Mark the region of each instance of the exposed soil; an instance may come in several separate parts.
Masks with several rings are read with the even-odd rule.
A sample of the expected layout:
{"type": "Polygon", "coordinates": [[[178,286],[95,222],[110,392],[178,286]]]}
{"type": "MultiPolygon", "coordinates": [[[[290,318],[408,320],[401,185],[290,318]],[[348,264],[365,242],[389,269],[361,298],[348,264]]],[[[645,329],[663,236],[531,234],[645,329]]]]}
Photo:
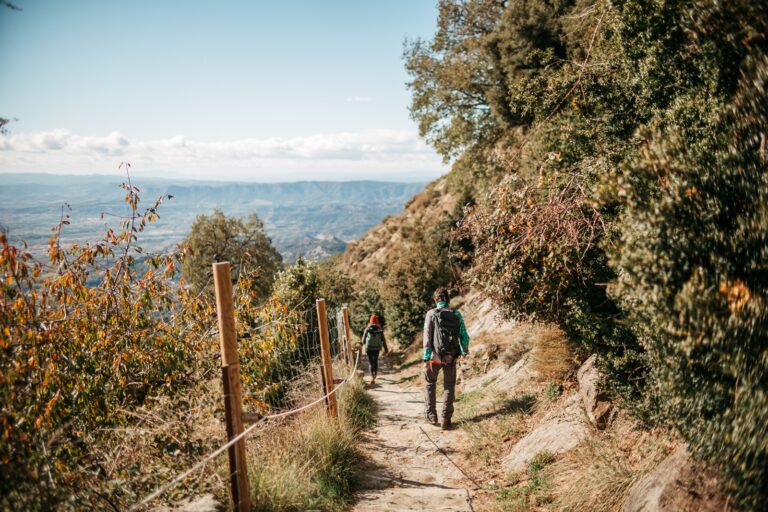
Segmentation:
{"type": "MultiPolygon", "coordinates": [[[[377,401],[379,409],[377,426],[362,437],[362,448],[367,457],[365,472],[360,489],[356,494],[355,511],[412,510],[473,511],[472,503],[475,486],[452,461],[461,464],[458,453],[454,448],[462,445],[464,433],[457,429],[445,431],[424,421],[423,395],[420,389],[403,385],[408,379],[402,372],[395,372],[385,359],[381,363],[381,372],[374,386],[370,386],[368,391],[377,401]]],[[[438,413],[441,406],[438,402],[438,413]]]]}

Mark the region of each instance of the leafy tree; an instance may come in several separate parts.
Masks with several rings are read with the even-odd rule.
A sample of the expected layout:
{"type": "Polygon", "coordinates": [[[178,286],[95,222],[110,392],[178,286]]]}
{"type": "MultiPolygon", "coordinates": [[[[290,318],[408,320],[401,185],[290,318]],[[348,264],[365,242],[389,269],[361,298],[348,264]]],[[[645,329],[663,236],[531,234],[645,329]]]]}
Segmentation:
{"type": "Polygon", "coordinates": [[[385,307],[375,285],[370,283],[365,283],[361,285],[360,289],[356,290],[350,305],[350,322],[352,331],[354,336],[360,336],[367,325],[371,315],[375,314],[379,316],[382,326],[386,327],[385,307]]]}
{"type": "Polygon", "coordinates": [[[314,264],[315,270],[317,274],[319,283],[319,296],[325,298],[330,308],[337,308],[345,305],[349,305],[353,297],[353,281],[337,268],[339,256],[323,260],[314,264]]]}
{"type": "Polygon", "coordinates": [[[485,46],[487,36],[496,24],[504,8],[502,3],[494,0],[472,2],[442,1],[438,4],[439,13],[437,33],[432,41],[417,40],[407,43],[404,55],[407,70],[412,77],[409,86],[413,94],[411,109],[413,117],[418,121],[420,134],[424,137],[447,159],[458,156],[467,148],[481,144],[497,135],[495,119],[488,103],[488,89],[494,82],[490,75],[485,46]]]}
{"type": "Polygon", "coordinates": [[[282,265],[282,258],[265,233],[263,224],[254,213],[244,218],[228,217],[217,208],[212,215],[199,215],[193,224],[185,241],[190,249],[190,254],[183,262],[182,271],[185,278],[193,287],[195,291],[211,290],[213,286],[211,265],[215,262],[227,261],[231,262],[234,283],[240,273],[256,271],[258,275],[253,284],[260,299],[268,298],[275,275],[282,265]]]}

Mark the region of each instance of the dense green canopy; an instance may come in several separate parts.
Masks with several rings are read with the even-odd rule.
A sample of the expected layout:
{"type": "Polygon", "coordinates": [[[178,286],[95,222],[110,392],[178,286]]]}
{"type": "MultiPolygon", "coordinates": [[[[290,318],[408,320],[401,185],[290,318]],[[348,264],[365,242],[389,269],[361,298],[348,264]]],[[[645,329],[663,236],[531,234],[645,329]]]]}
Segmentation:
{"type": "Polygon", "coordinates": [[[729,488],[744,508],[756,507],[768,474],[768,371],[767,348],[768,175],[765,162],[768,5],[763,2],[690,0],[646,1],[447,0],[440,2],[437,32],[432,40],[407,42],[405,56],[413,98],[411,109],[423,135],[453,166],[452,185],[478,200],[461,229],[471,240],[473,267],[469,274],[508,315],[557,321],[584,353],[598,352],[615,390],[646,421],[675,424],[697,454],[717,463],[726,473],[729,488]]]}

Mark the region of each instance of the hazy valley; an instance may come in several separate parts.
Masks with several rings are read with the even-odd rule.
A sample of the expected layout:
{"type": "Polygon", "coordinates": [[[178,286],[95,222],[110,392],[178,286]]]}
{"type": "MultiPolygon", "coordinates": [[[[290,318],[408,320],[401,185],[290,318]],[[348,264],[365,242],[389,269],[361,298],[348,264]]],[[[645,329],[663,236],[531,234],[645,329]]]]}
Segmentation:
{"type": "MultiPolygon", "coordinates": [[[[209,213],[218,208],[228,215],[244,216],[255,212],[265,224],[266,231],[286,261],[293,261],[298,253],[314,260],[344,251],[347,243],[357,239],[387,216],[401,211],[405,202],[424,187],[423,183],[399,183],[367,181],[337,182],[246,183],[167,180],[134,178],[133,183],[141,189],[142,205],[149,206],[164,193],[173,196],[160,207],[160,219],[141,236],[144,250],[154,252],[169,248],[183,239],[197,215],[209,213]]],[[[117,226],[125,213],[124,192],[119,186],[123,180],[118,176],[74,176],[43,174],[2,174],[0,178],[0,224],[12,241],[27,241],[34,254],[41,254],[46,247],[53,226],[57,225],[63,212],[70,215],[70,224],[66,226],[63,237],[65,241],[93,241],[102,237],[107,226],[117,226]]]]}

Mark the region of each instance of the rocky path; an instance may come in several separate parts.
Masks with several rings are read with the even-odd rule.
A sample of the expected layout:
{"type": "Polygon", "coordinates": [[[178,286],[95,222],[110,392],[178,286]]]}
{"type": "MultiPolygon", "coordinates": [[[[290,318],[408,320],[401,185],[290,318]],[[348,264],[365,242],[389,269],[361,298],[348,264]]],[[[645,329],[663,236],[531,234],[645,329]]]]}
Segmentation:
{"type": "Polygon", "coordinates": [[[422,396],[419,389],[407,389],[399,385],[400,375],[391,371],[383,360],[380,374],[375,386],[368,389],[379,405],[378,422],[376,428],[365,434],[360,442],[368,460],[361,488],[356,494],[355,511],[411,511],[415,510],[472,511],[472,490],[474,486],[451,461],[457,459],[456,451],[452,447],[459,446],[461,432],[457,430],[445,431],[424,422],[422,396]]]}

